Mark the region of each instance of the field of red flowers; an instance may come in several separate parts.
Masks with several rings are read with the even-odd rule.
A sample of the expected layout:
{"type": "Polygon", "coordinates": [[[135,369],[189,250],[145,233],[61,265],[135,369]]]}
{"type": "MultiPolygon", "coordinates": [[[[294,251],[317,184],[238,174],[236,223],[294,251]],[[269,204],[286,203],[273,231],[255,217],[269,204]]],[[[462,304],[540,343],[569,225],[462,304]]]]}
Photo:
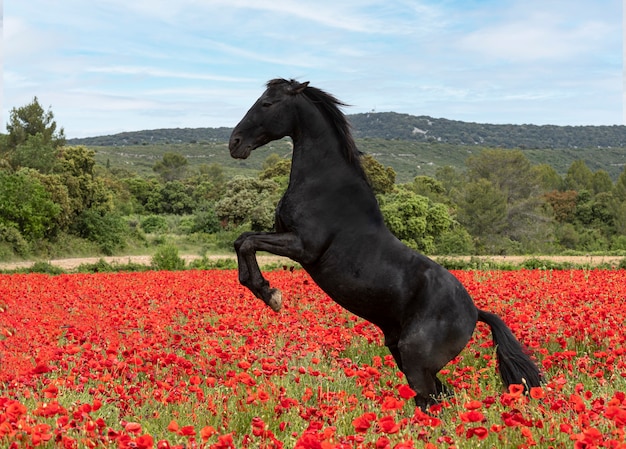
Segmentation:
{"type": "Polygon", "coordinates": [[[271,283],[283,290],[284,309],[277,315],[238,284],[235,271],[201,271],[49,275],[0,275],[0,446],[56,448],[288,448],[311,449],[348,448],[529,447],[626,448],[626,274],[624,270],[518,271],[454,271],[481,307],[499,314],[534,354],[545,372],[546,384],[524,396],[519,385],[504,391],[497,370],[489,328],[479,325],[467,348],[442,371],[441,377],[455,392],[425,414],[413,406],[411,394],[375,327],[347,313],[327,298],[302,270],[268,272],[271,283]]]}

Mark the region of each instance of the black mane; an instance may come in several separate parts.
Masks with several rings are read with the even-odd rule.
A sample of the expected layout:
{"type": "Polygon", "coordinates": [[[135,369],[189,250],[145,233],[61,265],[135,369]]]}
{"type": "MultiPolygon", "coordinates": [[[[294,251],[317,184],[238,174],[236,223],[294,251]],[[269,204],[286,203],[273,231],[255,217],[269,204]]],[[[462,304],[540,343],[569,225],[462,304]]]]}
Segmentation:
{"type": "MultiPolygon", "coordinates": [[[[358,149],[352,135],[350,124],[339,107],[350,106],[342,102],[332,95],[318,88],[312,87],[307,85],[301,93],[319,109],[334,127],[344,149],[347,160],[360,165],[360,159],[361,153],[358,149]]],[[[304,85],[294,80],[276,79],[268,82],[267,87],[283,84],[287,84],[291,89],[290,91],[293,95],[299,93],[301,89],[297,88],[304,85]]]]}

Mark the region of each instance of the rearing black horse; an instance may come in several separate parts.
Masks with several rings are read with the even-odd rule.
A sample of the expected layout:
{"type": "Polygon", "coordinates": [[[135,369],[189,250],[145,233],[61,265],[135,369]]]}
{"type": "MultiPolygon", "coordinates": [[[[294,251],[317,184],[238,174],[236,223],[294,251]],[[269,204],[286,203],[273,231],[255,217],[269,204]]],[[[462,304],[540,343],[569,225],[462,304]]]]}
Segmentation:
{"type": "Polygon", "coordinates": [[[240,282],[275,311],[279,311],[282,304],[281,292],[271,287],[261,273],[256,258],[256,251],[265,251],[290,258],[299,263],[332,299],[351,312],[377,325],[383,332],[386,344],[416,394],[416,405],[424,409],[435,401],[445,388],[435,375],[466,346],[479,319],[491,327],[501,375],[505,384],[524,384],[528,387],[539,386],[541,379],[540,372],[507,326],[498,316],[477,308],[460,282],[448,271],[433,261],[402,244],[386,227],[376,199],[363,171],[348,122],[339,108],[343,103],[324,91],[293,80],[276,79],[268,82],[266,90],[232,132],[229,145],[231,157],[246,159],[254,149],[287,135],[293,139],[293,154],[289,185],[276,210],[275,232],[265,233],[246,232],[235,241],[240,282]]]}

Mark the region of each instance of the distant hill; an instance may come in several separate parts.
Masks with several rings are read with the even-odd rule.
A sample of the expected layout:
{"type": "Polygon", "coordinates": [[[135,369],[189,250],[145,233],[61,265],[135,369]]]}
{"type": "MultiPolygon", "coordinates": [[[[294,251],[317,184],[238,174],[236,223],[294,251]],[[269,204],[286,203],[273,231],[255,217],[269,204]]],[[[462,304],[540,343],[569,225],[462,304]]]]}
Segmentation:
{"type": "MultiPolygon", "coordinates": [[[[517,148],[528,149],[571,148],[599,148],[626,147],[626,126],[619,125],[609,126],[500,125],[473,123],[390,112],[372,113],[348,115],[355,138],[364,138],[426,142],[436,142],[460,145],[475,145],[485,147],[517,148]]],[[[73,145],[102,146],[124,146],[168,143],[172,144],[228,141],[232,128],[222,127],[218,128],[183,128],[161,129],[119,133],[114,135],[74,139],[68,139],[68,143],[73,145]]]]}
{"type": "Polygon", "coordinates": [[[433,141],[452,144],[469,145],[477,145],[486,147],[542,149],[551,148],[593,148],[626,147],[626,126],[573,126],[535,125],[515,125],[507,124],[501,125],[464,122],[426,116],[416,116],[389,112],[385,113],[369,113],[350,115],[349,118],[353,126],[355,138],[376,138],[423,141],[433,141]]]}

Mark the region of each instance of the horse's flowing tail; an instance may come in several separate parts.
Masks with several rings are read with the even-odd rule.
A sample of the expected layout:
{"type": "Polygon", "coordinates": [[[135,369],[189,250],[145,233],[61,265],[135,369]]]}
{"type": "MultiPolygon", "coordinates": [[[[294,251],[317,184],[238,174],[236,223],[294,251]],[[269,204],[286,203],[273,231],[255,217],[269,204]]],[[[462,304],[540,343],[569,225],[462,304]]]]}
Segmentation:
{"type": "Polygon", "coordinates": [[[507,387],[512,384],[523,384],[529,389],[540,385],[542,380],[541,374],[537,366],[531,359],[522,345],[516,338],[503,320],[496,315],[479,309],[478,312],[478,320],[489,325],[491,329],[496,351],[500,374],[504,382],[507,387]]]}

